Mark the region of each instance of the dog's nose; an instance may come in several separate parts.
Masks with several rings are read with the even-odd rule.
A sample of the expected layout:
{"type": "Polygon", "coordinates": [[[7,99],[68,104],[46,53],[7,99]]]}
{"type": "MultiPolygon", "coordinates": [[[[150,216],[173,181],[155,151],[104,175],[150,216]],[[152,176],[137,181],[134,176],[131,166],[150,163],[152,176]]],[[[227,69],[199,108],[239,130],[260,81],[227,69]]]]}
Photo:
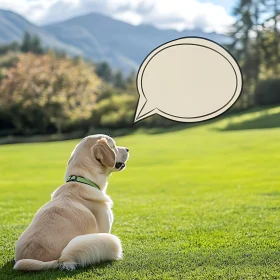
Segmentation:
{"type": "Polygon", "coordinates": [[[129,151],[129,149],[127,148],[125,148],[128,153],[129,151]]]}

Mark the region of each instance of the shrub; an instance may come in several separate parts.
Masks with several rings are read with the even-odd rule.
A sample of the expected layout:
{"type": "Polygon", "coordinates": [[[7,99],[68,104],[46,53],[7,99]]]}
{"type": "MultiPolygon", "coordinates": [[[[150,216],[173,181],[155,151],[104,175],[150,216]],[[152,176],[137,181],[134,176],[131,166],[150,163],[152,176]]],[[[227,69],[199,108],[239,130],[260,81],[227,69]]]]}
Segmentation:
{"type": "Polygon", "coordinates": [[[11,117],[10,112],[11,111],[7,108],[3,108],[3,106],[0,110],[0,129],[3,130],[13,129],[14,127],[11,117]]]}
{"type": "Polygon", "coordinates": [[[261,106],[274,105],[279,105],[280,103],[280,79],[270,79],[268,80],[264,80],[259,82],[256,87],[255,94],[255,98],[256,104],[261,106]]]}
{"type": "Polygon", "coordinates": [[[59,134],[69,122],[74,122],[78,120],[86,120],[90,118],[93,109],[95,105],[101,81],[94,72],[92,67],[83,61],[76,61],[66,58],[58,58],[53,54],[37,55],[29,53],[18,55],[18,62],[12,67],[5,70],[0,73],[1,78],[0,89],[0,107],[8,107],[13,105],[14,121],[15,126],[25,133],[31,131],[32,126],[35,130],[40,127],[45,131],[46,122],[51,121],[55,126],[59,134]]]}
{"type": "Polygon", "coordinates": [[[133,96],[125,94],[120,94],[122,95],[117,95],[104,99],[97,103],[93,111],[91,122],[91,124],[98,127],[115,128],[122,128],[131,127],[133,123],[133,117],[137,102],[136,100],[136,96],[133,96]]]}
{"type": "Polygon", "coordinates": [[[44,134],[47,132],[47,128],[50,124],[50,121],[48,116],[46,112],[40,105],[36,104],[32,104],[25,106],[23,104],[19,103],[20,104],[15,104],[10,107],[10,111],[11,119],[15,128],[16,128],[19,133],[26,135],[30,135],[34,133],[37,133],[44,134]]]}

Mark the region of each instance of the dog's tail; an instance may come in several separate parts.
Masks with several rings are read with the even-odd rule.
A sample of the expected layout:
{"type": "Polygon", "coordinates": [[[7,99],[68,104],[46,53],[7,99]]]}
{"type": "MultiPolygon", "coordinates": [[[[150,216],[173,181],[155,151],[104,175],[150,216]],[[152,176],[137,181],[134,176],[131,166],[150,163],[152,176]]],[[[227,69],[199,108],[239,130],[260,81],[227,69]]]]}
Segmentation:
{"type": "Polygon", "coordinates": [[[109,260],[120,260],[122,257],[122,250],[121,243],[118,237],[114,235],[105,233],[98,233],[96,234],[90,234],[78,236],[72,239],[68,244],[63,250],[59,259],[47,262],[40,261],[31,259],[24,259],[17,261],[14,267],[15,270],[30,271],[34,271],[52,269],[58,268],[70,270],[74,270],[78,265],[83,267],[87,265],[109,260]]]}
{"type": "Polygon", "coordinates": [[[54,269],[59,267],[59,265],[58,260],[51,261],[47,262],[40,261],[32,259],[23,259],[18,261],[17,261],[13,268],[16,270],[29,271],[37,271],[41,270],[54,269]]]}

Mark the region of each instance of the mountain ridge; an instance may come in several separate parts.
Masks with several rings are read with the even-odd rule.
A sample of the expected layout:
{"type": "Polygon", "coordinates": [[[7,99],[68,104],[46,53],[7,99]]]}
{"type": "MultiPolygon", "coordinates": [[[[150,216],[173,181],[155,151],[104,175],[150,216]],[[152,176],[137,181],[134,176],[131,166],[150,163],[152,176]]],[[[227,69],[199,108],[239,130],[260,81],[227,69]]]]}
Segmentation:
{"type": "Polygon", "coordinates": [[[187,30],[179,31],[172,29],[160,29],[148,24],[134,25],[115,19],[103,14],[93,12],[62,21],[41,26],[38,26],[30,22],[23,17],[11,11],[0,9],[0,44],[21,40],[24,32],[27,31],[40,37],[44,46],[65,51],[73,56],[79,55],[96,62],[107,61],[113,68],[120,69],[125,72],[136,71],[141,63],[152,50],[166,42],[183,37],[194,36],[208,38],[221,44],[229,40],[226,36],[215,33],[206,33],[200,30],[187,30]]]}
{"type": "Polygon", "coordinates": [[[27,31],[34,35],[38,35],[41,39],[44,47],[58,49],[62,50],[63,49],[67,49],[70,55],[81,55],[82,53],[77,49],[71,46],[66,45],[62,42],[56,39],[53,35],[48,33],[44,30],[34,24],[30,22],[22,16],[12,11],[0,9],[0,44],[6,44],[10,43],[14,41],[21,41],[23,37],[24,32],[27,31]]]}

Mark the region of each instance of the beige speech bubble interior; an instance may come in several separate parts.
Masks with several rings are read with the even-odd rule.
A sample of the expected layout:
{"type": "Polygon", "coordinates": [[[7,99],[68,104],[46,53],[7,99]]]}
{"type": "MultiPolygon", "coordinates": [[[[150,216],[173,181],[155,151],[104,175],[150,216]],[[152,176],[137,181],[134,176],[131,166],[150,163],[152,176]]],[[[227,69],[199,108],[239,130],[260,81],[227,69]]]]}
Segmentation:
{"type": "Polygon", "coordinates": [[[135,117],[135,122],[148,117],[154,114],[158,114],[171,120],[183,122],[198,122],[213,118],[221,114],[230,108],[236,101],[240,95],[242,90],[242,74],[239,66],[233,57],[224,48],[212,41],[202,38],[196,38],[190,37],[180,39],[164,44],[149,54],[140,67],[137,77],[137,84],[139,95],[139,99],[135,117]]]}

